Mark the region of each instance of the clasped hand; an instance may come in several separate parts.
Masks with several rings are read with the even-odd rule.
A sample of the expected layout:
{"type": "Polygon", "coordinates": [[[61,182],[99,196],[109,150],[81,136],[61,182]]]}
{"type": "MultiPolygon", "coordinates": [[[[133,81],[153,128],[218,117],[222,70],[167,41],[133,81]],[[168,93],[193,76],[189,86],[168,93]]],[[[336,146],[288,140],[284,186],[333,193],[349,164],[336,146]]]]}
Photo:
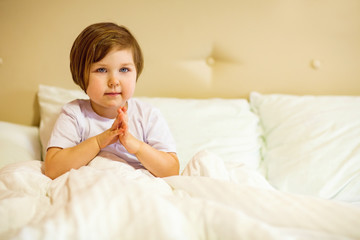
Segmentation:
{"type": "Polygon", "coordinates": [[[119,141],[126,149],[129,153],[134,154],[139,150],[141,146],[141,142],[134,137],[128,130],[128,124],[127,107],[122,107],[117,110],[118,114],[113,123],[111,128],[96,136],[97,141],[100,149],[104,148],[109,145],[114,143],[119,140],[119,141]]]}

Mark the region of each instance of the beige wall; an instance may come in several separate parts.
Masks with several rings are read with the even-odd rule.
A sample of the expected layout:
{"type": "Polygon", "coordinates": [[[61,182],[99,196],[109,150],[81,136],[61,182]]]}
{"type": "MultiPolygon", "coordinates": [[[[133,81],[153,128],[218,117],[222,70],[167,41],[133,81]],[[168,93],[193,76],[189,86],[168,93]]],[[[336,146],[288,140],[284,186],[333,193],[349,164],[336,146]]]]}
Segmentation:
{"type": "Polygon", "coordinates": [[[138,83],[136,95],[183,97],[247,97],[250,91],[254,90],[266,93],[315,94],[339,94],[360,95],[360,0],[221,0],[217,1],[195,0],[182,1],[168,0],[106,0],[102,1],[78,0],[51,1],[46,0],[0,0],[0,57],[3,61],[0,65],[0,120],[32,125],[37,125],[39,120],[36,93],[39,83],[70,88],[76,88],[71,79],[68,56],[73,41],[82,29],[92,23],[102,21],[112,21],[129,27],[138,39],[143,49],[145,57],[145,70],[138,83]],[[317,70],[311,64],[314,59],[320,61],[320,66],[317,70]]]}

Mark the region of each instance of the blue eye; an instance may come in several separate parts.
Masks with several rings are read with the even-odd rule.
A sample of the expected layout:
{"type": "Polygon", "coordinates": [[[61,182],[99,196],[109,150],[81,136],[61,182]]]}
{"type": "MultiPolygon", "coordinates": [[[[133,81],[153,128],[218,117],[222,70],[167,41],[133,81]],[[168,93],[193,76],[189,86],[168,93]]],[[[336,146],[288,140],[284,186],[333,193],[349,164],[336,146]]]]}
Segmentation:
{"type": "Polygon", "coordinates": [[[120,71],[121,72],[125,73],[129,71],[129,69],[127,68],[121,68],[120,71]]]}
{"type": "Polygon", "coordinates": [[[95,71],[102,73],[105,73],[106,71],[106,69],[104,68],[99,68],[95,71]]]}

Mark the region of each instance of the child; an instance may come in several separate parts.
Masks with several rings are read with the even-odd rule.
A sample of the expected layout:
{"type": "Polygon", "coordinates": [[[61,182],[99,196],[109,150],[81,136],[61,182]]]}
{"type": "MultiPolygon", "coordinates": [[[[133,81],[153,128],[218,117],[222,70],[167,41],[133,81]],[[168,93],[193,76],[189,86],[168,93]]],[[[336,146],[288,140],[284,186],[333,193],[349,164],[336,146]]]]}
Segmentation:
{"type": "Polygon", "coordinates": [[[176,154],[175,144],[165,120],[161,116],[160,112],[147,104],[131,98],[134,92],[137,79],[141,73],[143,66],[143,58],[141,50],[136,40],[126,28],[112,23],[98,23],[89,26],[77,37],[72,47],[70,55],[70,66],[73,79],[86,93],[90,99],[86,100],[77,99],[65,105],[55,125],[49,141],[45,162],[45,174],[53,179],[72,169],[77,169],[87,164],[103,150],[115,154],[135,168],[145,168],[155,176],[162,177],[179,174],[179,162],[176,154]]]}

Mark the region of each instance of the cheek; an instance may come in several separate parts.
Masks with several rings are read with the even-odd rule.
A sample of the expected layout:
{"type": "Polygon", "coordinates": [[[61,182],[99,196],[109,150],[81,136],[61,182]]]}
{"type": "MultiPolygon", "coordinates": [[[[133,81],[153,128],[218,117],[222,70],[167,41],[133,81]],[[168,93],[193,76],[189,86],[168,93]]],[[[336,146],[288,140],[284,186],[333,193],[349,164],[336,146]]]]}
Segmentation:
{"type": "Polygon", "coordinates": [[[135,90],[136,83],[136,79],[134,80],[128,81],[124,84],[126,84],[125,88],[126,90],[126,95],[129,97],[131,97],[133,94],[135,90]]]}
{"type": "Polygon", "coordinates": [[[100,85],[96,83],[98,82],[97,81],[93,81],[89,80],[89,81],[86,92],[89,97],[94,97],[100,94],[102,89],[100,85]]]}

